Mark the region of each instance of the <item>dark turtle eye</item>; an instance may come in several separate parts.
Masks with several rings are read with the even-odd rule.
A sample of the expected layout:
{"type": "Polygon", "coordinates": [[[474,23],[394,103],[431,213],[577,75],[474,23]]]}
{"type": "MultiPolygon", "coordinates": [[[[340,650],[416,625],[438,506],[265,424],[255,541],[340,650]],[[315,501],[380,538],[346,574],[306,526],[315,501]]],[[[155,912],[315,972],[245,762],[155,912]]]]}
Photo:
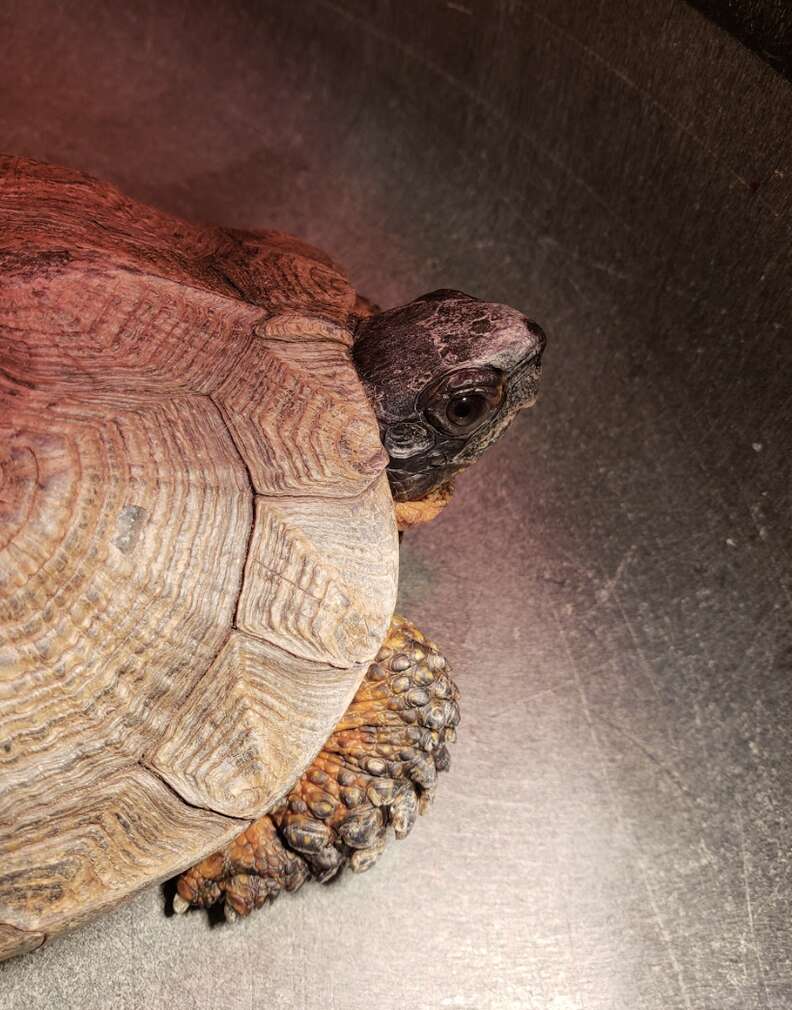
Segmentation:
{"type": "Polygon", "coordinates": [[[432,427],[448,435],[458,438],[467,438],[495,415],[502,405],[506,394],[507,376],[502,371],[491,366],[477,366],[449,370],[427,384],[416,399],[416,410],[422,413],[432,427]]]}
{"type": "Polygon", "coordinates": [[[489,406],[487,399],[479,393],[467,393],[450,399],[446,408],[446,418],[456,428],[464,430],[470,429],[481,421],[489,406]]]}

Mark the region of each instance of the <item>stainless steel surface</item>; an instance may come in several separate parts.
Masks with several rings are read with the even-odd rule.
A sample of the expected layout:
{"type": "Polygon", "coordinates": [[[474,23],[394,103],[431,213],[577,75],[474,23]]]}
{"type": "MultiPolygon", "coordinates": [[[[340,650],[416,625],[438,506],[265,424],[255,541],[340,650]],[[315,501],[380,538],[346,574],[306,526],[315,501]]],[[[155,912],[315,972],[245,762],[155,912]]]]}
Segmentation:
{"type": "Polygon", "coordinates": [[[790,771],[792,579],[790,575],[790,239],[792,103],[789,84],[681,2],[579,4],[573,0],[272,2],[255,4],[10,2],[0,10],[0,138],[5,149],[84,167],[176,212],[245,227],[280,226],[321,244],[348,265],[359,289],[387,305],[442,285],[513,303],[541,322],[550,336],[541,402],[460,485],[456,500],[436,523],[404,539],[401,607],[448,649],[464,695],[461,735],[433,812],[368,875],[286,897],[239,928],[210,928],[202,914],[166,919],[159,890],[34,954],[0,966],[3,1008],[303,1007],[312,1010],[787,1010],[792,1007],[790,771]]]}

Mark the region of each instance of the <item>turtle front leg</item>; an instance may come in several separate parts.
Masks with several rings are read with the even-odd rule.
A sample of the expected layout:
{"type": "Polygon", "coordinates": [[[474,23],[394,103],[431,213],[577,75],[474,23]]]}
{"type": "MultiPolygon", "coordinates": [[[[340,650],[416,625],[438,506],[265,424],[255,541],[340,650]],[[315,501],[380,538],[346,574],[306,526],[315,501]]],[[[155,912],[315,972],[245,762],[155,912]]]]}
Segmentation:
{"type": "Polygon", "coordinates": [[[266,816],[257,820],[222,850],[210,856],[187,871],[178,879],[177,892],[174,898],[174,910],[180,913],[184,912],[191,906],[208,907],[223,899],[226,919],[233,921],[272,900],[283,890],[296,891],[309,875],[309,869],[304,860],[281,845],[272,817],[266,816]]]}
{"type": "Polygon", "coordinates": [[[186,872],[178,879],[174,909],[182,913],[191,905],[206,907],[223,899],[226,918],[234,921],[277,897],[281,890],[294,891],[309,877],[326,882],[346,866],[358,873],[369,869],[380,857],[390,833],[401,839],[411,831],[418,813],[424,813],[433,798],[438,772],[448,769],[451,760],[446,745],[454,741],[459,720],[458,695],[446,662],[435,645],[404,618],[394,617],[384,644],[339,724],[316,759],[279,807],[253,823],[229,845],[186,872]]]}

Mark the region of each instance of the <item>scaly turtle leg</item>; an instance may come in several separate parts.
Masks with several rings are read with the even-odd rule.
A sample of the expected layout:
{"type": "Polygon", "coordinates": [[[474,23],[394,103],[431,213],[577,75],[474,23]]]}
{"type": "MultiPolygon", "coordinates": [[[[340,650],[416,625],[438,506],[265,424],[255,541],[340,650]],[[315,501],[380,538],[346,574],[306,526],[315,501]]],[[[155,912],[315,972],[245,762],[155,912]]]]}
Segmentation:
{"type": "Polygon", "coordinates": [[[404,618],[394,617],[384,644],[343,717],[317,758],[285,799],[274,811],[254,822],[230,844],[180,876],[173,908],[180,913],[192,905],[205,907],[223,900],[226,918],[234,921],[275,898],[282,890],[295,891],[308,877],[325,882],[346,866],[359,873],[369,869],[383,852],[390,828],[397,839],[408,835],[418,814],[428,809],[435,792],[437,773],[449,767],[450,759],[446,744],[454,741],[459,718],[458,695],[445,660],[434,644],[404,618]]]}

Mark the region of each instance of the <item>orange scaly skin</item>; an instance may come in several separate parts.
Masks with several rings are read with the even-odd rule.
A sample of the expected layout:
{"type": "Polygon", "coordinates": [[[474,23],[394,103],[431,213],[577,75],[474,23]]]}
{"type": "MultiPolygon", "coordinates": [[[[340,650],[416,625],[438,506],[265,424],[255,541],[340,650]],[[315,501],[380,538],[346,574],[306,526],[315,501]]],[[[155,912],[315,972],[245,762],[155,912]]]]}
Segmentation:
{"type": "Polygon", "coordinates": [[[403,532],[413,527],[432,520],[448,505],[454,490],[454,481],[450,480],[428,494],[424,498],[412,501],[396,502],[395,507],[398,531],[403,532]]]}
{"type": "Polygon", "coordinates": [[[435,792],[437,773],[448,768],[450,760],[446,744],[454,741],[459,718],[458,693],[438,648],[404,618],[394,617],[386,640],[344,716],[316,759],[279,807],[252,824],[230,844],[183,874],[178,880],[175,907],[182,912],[190,905],[205,907],[224,900],[226,917],[233,921],[272,900],[283,890],[294,891],[309,877],[325,882],[347,865],[357,873],[370,868],[383,852],[389,830],[399,839],[409,834],[417,815],[428,809],[435,792]]]}

